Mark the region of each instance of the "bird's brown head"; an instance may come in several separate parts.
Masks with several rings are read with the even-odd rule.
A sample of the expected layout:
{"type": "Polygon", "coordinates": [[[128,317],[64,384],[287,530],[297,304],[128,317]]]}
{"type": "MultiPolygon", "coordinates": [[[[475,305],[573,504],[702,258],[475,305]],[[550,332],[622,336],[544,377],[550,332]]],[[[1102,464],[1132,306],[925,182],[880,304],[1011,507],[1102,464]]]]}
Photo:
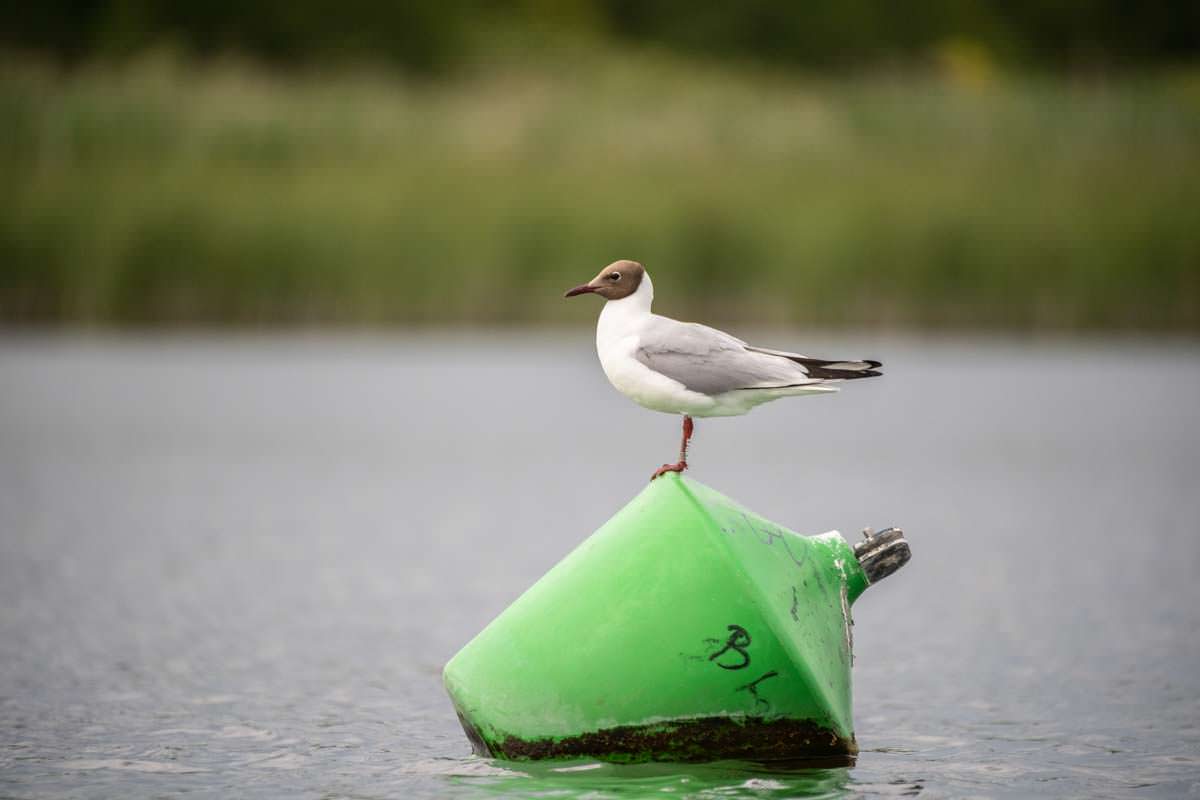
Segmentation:
{"type": "Polygon", "coordinates": [[[571,297],[587,293],[598,294],[608,300],[618,300],[633,294],[641,284],[645,273],[644,265],[630,260],[619,260],[607,266],[590,282],[568,290],[563,297],[571,297]]]}

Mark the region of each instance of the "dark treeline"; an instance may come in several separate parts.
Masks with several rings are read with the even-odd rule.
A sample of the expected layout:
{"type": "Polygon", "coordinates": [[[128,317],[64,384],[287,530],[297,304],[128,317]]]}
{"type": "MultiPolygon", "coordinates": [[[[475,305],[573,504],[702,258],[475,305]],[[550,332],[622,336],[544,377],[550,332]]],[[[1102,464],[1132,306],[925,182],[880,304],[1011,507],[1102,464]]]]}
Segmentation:
{"type": "Polygon", "coordinates": [[[495,38],[531,42],[551,36],[580,35],[662,45],[706,57],[733,58],[822,70],[854,70],[885,64],[919,63],[947,42],[969,42],[988,58],[1010,66],[1073,71],[1124,69],[1195,60],[1200,53],[1200,3],[1195,0],[930,0],[914,4],[882,0],[745,0],[735,3],[697,3],[691,0],[413,0],[402,2],[333,0],[43,0],[11,6],[0,25],[0,44],[48,52],[65,62],[128,55],[166,42],[202,57],[232,51],[285,65],[371,60],[390,62],[413,72],[448,72],[469,63],[479,48],[495,38]]]}

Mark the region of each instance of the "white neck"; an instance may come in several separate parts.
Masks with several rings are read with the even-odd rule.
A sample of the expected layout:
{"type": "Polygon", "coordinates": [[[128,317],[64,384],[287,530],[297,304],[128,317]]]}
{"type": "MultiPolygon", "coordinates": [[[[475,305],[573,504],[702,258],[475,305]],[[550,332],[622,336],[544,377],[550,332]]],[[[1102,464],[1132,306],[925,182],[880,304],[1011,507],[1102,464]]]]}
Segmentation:
{"type": "Polygon", "coordinates": [[[632,294],[618,300],[607,300],[601,315],[608,314],[648,314],[651,308],[654,292],[653,285],[648,273],[643,272],[642,279],[637,290],[632,294]]]}
{"type": "Polygon", "coordinates": [[[597,344],[606,341],[614,341],[637,331],[645,321],[650,318],[654,291],[652,282],[648,273],[644,273],[638,289],[632,294],[619,300],[608,300],[601,312],[597,328],[597,344]]]}

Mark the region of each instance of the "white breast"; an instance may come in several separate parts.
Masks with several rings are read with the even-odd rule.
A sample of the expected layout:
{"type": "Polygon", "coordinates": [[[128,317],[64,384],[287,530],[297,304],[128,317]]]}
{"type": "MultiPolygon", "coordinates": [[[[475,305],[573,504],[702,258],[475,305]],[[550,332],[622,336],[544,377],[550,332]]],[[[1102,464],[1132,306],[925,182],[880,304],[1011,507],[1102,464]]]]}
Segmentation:
{"type": "Polygon", "coordinates": [[[642,292],[640,288],[635,294],[621,300],[607,302],[601,313],[596,332],[597,353],[605,373],[612,385],[625,395],[644,407],[667,413],[705,415],[713,406],[712,398],[689,390],[680,383],[650,369],[636,358],[641,330],[651,317],[648,300],[638,297],[642,292]]]}

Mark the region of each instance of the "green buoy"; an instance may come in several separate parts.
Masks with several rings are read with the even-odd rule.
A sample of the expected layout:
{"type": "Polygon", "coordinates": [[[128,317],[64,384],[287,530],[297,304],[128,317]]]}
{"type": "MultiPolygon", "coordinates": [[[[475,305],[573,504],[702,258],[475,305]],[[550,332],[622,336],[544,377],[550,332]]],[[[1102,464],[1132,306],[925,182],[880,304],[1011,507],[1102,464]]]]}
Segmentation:
{"type": "Polygon", "coordinates": [[[905,564],[910,552],[900,530],[888,530],[852,548],[837,532],[803,537],[749,511],[702,484],[672,473],[651,482],[639,495],[544,576],[452,658],[443,671],[445,685],[476,754],[509,759],[592,757],[612,761],[701,761],[725,759],[850,762],[857,751],[851,718],[851,605],[867,586],[905,564]]]}

